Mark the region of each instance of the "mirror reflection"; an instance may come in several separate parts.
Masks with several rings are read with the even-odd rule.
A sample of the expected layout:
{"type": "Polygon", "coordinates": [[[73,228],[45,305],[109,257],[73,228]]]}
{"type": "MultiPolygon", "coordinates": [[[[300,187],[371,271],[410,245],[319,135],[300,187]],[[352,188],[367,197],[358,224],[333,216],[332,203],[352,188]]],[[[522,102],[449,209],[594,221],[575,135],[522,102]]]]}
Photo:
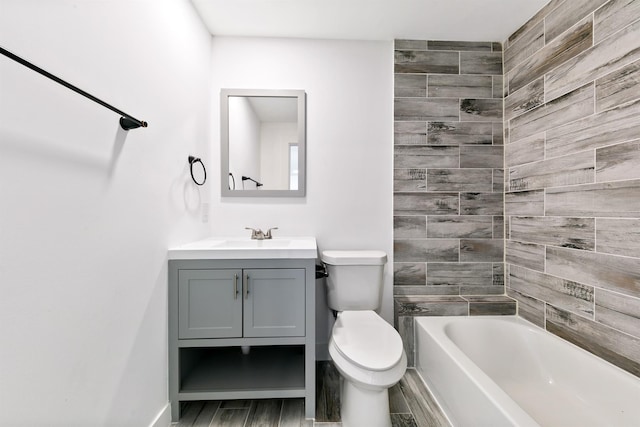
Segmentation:
{"type": "Polygon", "coordinates": [[[223,154],[222,159],[222,194],[232,196],[297,196],[304,195],[304,91],[238,90],[227,89],[222,91],[221,108],[223,154]]]}

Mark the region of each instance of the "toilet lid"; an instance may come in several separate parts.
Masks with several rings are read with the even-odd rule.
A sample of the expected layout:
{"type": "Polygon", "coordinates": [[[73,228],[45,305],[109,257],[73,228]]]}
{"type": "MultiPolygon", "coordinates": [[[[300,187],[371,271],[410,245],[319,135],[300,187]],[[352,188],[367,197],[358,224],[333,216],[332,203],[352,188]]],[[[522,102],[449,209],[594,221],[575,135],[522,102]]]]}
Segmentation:
{"type": "Polygon", "coordinates": [[[383,265],[387,263],[387,256],[385,252],[373,250],[324,250],[321,254],[321,260],[325,263],[331,265],[383,265]]]}
{"type": "Polygon", "coordinates": [[[389,369],[397,364],[402,357],[403,347],[401,338],[395,329],[373,311],[344,311],[338,317],[333,328],[332,336],[336,349],[346,358],[356,365],[368,370],[380,371],[389,369]]]}

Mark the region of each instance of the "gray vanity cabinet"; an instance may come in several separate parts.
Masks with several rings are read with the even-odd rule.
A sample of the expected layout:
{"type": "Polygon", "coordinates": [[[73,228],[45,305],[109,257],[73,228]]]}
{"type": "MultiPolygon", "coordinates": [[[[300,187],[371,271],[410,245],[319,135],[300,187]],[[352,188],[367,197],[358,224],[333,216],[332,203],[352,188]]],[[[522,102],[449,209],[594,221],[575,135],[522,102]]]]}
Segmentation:
{"type": "Polygon", "coordinates": [[[180,270],[178,277],[178,317],[180,339],[205,338],[305,336],[305,269],[210,269],[208,270],[180,270]]]}
{"type": "Polygon", "coordinates": [[[305,413],[308,419],[315,415],[315,259],[267,259],[233,260],[190,259],[186,260],[169,260],[169,394],[173,422],[180,419],[180,402],[198,400],[256,399],[305,397],[305,413]]]}

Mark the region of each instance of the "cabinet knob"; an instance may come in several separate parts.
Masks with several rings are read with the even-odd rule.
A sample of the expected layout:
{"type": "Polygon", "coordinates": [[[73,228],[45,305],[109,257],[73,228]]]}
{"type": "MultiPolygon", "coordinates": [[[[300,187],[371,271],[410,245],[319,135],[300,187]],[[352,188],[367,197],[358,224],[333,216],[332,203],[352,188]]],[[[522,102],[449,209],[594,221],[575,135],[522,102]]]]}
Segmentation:
{"type": "Polygon", "coordinates": [[[244,286],[245,294],[245,299],[248,299],[249,291],[249,280],[250,278],[248,274],[246,274],[245,279],[245,288],[244,286]]]}

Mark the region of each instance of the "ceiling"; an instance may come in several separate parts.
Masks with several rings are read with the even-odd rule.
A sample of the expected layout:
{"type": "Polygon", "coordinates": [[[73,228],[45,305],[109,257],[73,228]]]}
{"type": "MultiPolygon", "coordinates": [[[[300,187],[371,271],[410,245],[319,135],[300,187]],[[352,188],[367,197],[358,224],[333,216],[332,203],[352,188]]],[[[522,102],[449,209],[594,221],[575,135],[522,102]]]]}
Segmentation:
{"type": "Polygon", "coordinates": [[[383,40],[404,39],[474,41],[503,41],[545,5],[550,0],[191,0],[212,34],[218,36],[290,37],[299,38],[359,40],[383,40]]]}

